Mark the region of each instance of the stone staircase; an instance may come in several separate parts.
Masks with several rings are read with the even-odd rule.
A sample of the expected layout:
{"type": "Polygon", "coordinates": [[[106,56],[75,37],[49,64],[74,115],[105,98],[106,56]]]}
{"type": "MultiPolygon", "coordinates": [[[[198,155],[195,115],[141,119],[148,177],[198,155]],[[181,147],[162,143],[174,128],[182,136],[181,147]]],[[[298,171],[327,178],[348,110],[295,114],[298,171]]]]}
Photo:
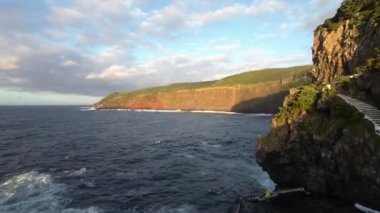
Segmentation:
{"type": "Polygon", "coordinates": [[[372,122],[375,127],[376,134],[380,136],[380,110],[370,105],[353,98],[340,94],[338,96],[348,103],[354,107],[365,116],[365,119],[370,120],[368,121],[372,122]]]}

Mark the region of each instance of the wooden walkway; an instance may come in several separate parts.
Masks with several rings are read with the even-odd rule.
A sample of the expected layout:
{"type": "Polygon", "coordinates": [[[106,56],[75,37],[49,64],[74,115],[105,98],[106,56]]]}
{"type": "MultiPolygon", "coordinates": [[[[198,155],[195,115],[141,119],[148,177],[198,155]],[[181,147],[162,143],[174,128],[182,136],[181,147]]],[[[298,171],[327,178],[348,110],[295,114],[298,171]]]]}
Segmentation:
{"type": "Polygon", "coordinates": [[[356,108],[358,111],[364,114],[365,118],[366,119],[373,123],[373,124],[375,127],[376,134],[380,136],[380,110],[379,110],[374,107],[370,105],[353,98],[341,94],[337,95],[349,104],[356,108]]]}

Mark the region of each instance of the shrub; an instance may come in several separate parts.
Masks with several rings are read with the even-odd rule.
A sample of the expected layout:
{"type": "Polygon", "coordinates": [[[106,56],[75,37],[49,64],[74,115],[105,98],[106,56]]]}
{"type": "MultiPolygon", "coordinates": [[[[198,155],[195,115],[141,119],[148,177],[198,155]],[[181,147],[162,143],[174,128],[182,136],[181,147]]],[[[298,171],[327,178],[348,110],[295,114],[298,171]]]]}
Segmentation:
{"type": "Polygon", "coordinates": [[[287,104],[282,107],[281,106],[280,112],[276,114],[275,119],[279,124],[284,124],[289,120],[294,120],[298,118],[301,113],[306,112],[311,112],[315,110],[316,108],[317,102],[320,97],[320,90],[314,85],[308,85],[310,86],[306,86],[299,88],[299,91],[289,100],[288,100],[287,104]]]}
{"type": "Polygon", "coordinates": [[[375,48],[374,51],[375,52],[373,57],[367,59],[364,65],[356,67],[355,70],[355,72],[359,73],[370,72],[379,72],[380,70],[380,52],[379,48],[375,48]]]}

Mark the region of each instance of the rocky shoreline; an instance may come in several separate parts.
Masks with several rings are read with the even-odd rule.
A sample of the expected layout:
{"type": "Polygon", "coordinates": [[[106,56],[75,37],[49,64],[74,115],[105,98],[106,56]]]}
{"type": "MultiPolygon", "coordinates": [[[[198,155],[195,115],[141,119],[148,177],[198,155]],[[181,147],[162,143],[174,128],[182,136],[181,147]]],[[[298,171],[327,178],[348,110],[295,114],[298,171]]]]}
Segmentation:
{"type": "Polygon", "coordinates": [[[235,204],[235,208],[231,209],[230,213],[271,213],[306,213],[304,212],[313,213],[357,213],[361,212],[352,205],[336,200],[329,198],[317,196],[312,194],[308,194],[304,192],[295,192],[291,193],[283,194],[272,199],[268,202],[264,201],[251,201],[243,198],[239,203],[239,208],[235,204]]]}

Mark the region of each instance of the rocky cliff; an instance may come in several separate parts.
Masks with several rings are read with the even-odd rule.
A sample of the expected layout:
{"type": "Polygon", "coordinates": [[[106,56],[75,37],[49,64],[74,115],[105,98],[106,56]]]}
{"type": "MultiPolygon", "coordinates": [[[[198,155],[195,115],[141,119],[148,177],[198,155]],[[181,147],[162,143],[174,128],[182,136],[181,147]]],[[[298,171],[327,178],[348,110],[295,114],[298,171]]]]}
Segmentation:
{"type": "Polygon", "coordinates": [[[276,112],[281,105],[285,96],[288,94],[288,89],[295,85],[301,85],[310,82],[310,76],[311,66],[302,66],[285,69],[277,69],[249,72],[225,78],[218,81],[195,83],[176,84],[165,87],[152,88],[128,93],[116,93],[109,95],[94,106],[99,109],[120,109],[124,108],[131,109],[146,109],[183,110],[202,110],[225,111],[248,113],[271,113],[276,112]]]}
{"type": "Polygon", "coordinates": [[[366,120],[364,115],[335,95],[342,93],[380,107],[380,27],[380,2],[368,0],[345,0],[335,17],[328,20],[322,25],[316,29],[313,49],[314,71],[316,78],[315,83],[301,88],[293,89],[283,104],[280,111],[272,121],[272,128],[268,136],[261,138],[257,146],[257,160],[270,175],[279,187],[302,186],[313,193],[340,199],[349,203],[358,202],[380,210],[380,138],[375,132],[373,124],[366,120]],[[323,85],[328,82],[332,83],[332,88],[323,85]],[[358,75],[352,76],[347,76],[355,73],[358,75]]]}
{"type": "Polygon", "coordinates": [[[115,100],[119,97],[111,98],[105,102],[101,102],[95,106],[99,109],[108,109],[112,108],[119,109],[125,108],[132,109],[152,109],[175,110],[179,109],[184,110],[202,110],[225,111],[252,113],[258,112],[265,113],[274,113],[282,103],[282,101],[287,94],[287,92],[282,90],[282,85],[275,83],[269,83],[264,85],[259,84],[251,86],[242,86],[220,87],[176,91],[172,92],[160,93],[152,95],[144,95],[126,99],[121,102],[115,100]]]}
{"type": "Polygon", "coordinates": [[[373,207],[380,208],[380,137],[375,134],[374,126],[352,107],[333,94],[321,93],[319,87],[311,87],[293,91],[291,95],[287,97],[285,105],[273,121],[271,133],[261,140],[257,148],[257,157],[258,161],[280,187],[302,186],[312,192],[337,198],[353,203],[358,202],[368,204],[373,207]]]}
{"type": "Polygon", "coordinates": [[[315,34],[314,42],[312,50],[313,54],[314,70],[318,82],[323,83],[333,82],[342,75],[349,75],[359,72],[356,68],[366,63],[367,59],[373,57],[379,49],[375,49],[380,46],[380,26],[379,22],[380,14],[380,2],[376,0],[349,0],[344,2],[337,12],[336,16],[328,20],[316,29],[315,34]]]}

